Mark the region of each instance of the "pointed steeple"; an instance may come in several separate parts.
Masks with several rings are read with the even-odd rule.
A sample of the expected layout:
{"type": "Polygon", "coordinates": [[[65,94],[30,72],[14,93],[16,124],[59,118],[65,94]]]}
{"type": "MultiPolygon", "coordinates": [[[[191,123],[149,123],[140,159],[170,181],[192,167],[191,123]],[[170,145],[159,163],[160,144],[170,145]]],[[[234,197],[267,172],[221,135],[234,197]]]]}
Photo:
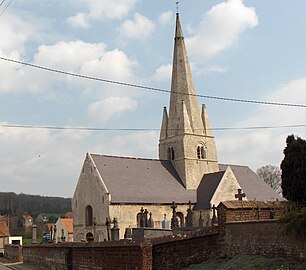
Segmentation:
{"type": "Polygon", "coordinates": [[[176,17],[176,26],[174,42],[173,64],[172,73],[171,92],[170,101],[169,120],[168,124],[169,130],[168,136],[174,136],[178,134],[179,123],[182,116],[181,113],[182,100],[185,102],[186,110],[190,120],[190,124],[194,134],[203,134],[203,124],[200,115],[199,105],[197,99],[195,90],[190,66],[181,26],[179,18],[179,14],[177,12],[176,17]]]}
{"type": "Polygon", "coordinates": [[[165,106],[163,110],[163,115],[161,128],[160,133],[160,140],[166,139],[167,137],[168,121],[168,119],[167,110],[165,106]]]}
{"type": "Polygon", "coordinates": [[[160,160],[171,160],[174,167],[186,189],[196,189],[205,174],[219,171],[215,141],[212,135],[210,125],[205,106],[202,107],[202,114],[201,114],[192,77],[191,70],[188,58],[182,29],[179,18],[178,12],[176,15],[176,25],[174,43],[173,61],[169,115],[167,115],[167,111],[164,107],[162,127],[160,134],[159,149],[159,156],[160,160]]]}

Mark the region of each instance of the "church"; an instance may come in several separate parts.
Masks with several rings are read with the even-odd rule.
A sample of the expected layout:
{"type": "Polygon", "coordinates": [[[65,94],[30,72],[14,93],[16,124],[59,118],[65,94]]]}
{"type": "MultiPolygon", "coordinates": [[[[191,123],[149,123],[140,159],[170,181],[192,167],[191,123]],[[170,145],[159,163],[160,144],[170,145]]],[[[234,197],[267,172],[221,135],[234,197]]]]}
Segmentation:
{"type": "Polygon", "coordinates": [[[162,228],[162,223],[165,218],[171,219],[173,202],[175,202],[179,226],[184,226],[187,210],[190,206],[195,213],[193,223],[196,223],[200,216],[203,217],[205,225],[210,225],[213,205],[217,206],[221,201],[234,200],[241,195],[244,200],[258,200],[263,201],[281,199],[261,178],[247,166],[219,164],[216,146],[205,105],[200,110],[193,81],[182,29],[178,12],[176,17],[170,102],[169,110],[165,107],[163,111],[159,145],[159,159],[150,159],[115,156],[87,153],[83,165],[72,200],[72,207],[74,215],[74,241],[81,241],[91,238],[95,241],[102,241],[107,238],[107,231],[106,220],[117,219],[120,229],[120,238],[123,238],[125,229],[139,226],[138,214],[141,208],[146,209],[150,213],[152,225],[156,228],[162,228]]]}

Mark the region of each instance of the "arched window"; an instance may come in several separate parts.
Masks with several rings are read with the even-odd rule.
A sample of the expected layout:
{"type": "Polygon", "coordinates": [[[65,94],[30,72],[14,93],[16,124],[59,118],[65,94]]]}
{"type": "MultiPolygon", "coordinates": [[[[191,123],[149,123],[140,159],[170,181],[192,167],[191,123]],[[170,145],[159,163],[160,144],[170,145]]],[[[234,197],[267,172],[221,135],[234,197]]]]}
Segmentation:
{"type": "Polygon", "coordinates": [[[199,146],[197,146],[197,158],[200,159],[201,159],[201,147],[199,146]]]}
{"type": "Polygon", "coordinates": [[[91,206],[89,205],[87,205],[85,209],[85,222],[86,226],[93,226],[93,211],[91,206]]]}
{"type": "Polygon", "coordinates": [[[206,151],[205,147],[201,144],[197,146],[197,158],[200,159],[206,159],[206,151]]]}
{"type": "Polygon", "coordinates": [[[201,159],[206,159],[206,152],[204,147],[202,145],[201,147],[201,159]]]}
{"type": "Polygon", "coordinates": [[[175,158],[174,148],[172,146],[171,148],[171,159],[174,160],[175,158]]]}

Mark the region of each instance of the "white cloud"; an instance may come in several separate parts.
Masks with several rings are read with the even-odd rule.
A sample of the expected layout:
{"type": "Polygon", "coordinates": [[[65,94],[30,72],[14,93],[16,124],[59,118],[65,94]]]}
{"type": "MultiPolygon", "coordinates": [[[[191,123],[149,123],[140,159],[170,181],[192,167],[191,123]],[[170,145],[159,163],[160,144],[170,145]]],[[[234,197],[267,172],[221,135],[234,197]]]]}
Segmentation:
{"type": "Polygon", "coordinates": [[[128,14],[128,13],[134,6],[137,0],[118,0],[114,1],[110,0],[75,0],[81,3],[85,3],[88,8],[88,12],[84,13],[85,12],[80,12],[75,15],[68,18],[67,21],[75,27],[82,27],[80,28],[88,27],[91,21],[96,20],[104,20],[108,19],[111,20],[116,19],[120,19],[128,14]]]}
{"type": "Polygon", "coordinates": [[[206,59],[213,56],[226,49],[234,45],[238,40],[240,34],[247,29],[255,27],[258,23],[258,19],[254,8],[245,6],[242,0],[228,0],[227,2],[223,2],[214,6],[205,14],[204,18],[197,29],[196,34],[187,40],[188,49],[190,50],[190,54],[206,59]]]}
{"type": "Polygon", "coordinates": [[[155,28],[154,24],[151,20],[144,16],[138,13],[136,13],[133,20],[126,20],[121,26],[121,33],[122,35],[132,39],[145,39],[149,37],[153,32],[155,28]]]}
{"type": "MultiPolygon", "coordinates": [[[[51,45],[43,45],[39,46],[34,56],[33,64],[44,66],[65,71],[71,72],[108,79],[124,81],[130,81],[134,78],[133,73],[133,68],[137,65],[135,61],[130,60],[124,52],[116,49],[107,52],[105,43],[89,43],[82,41],[76,41],[66,42],[62,41],[51,45]]],[[[0,70],[5,70],[6,76],[6,80],[0,80],[0,91],[47,91],[49,88],[52,92],[53,85],[59,82],[64,83],[79,88],[91,87],[96,88],[97,86],[96,82],[82,80],[67,76],[39,70],[13,64],[6,63],[0,66],[0,70]]],[[[11,58],[22,60],[17,55],[11,58]]]]}
{"type": "Polygon", "coordinates": [[[159,16],[158,20],[160,24],[164,25],[170,22],[173,17],[173,15],[172,11],[167,11],[163,13],[159,16]]]}
{"type": "Polygon", "coordinates": [[[95,102],[91,104],[90,105],[88,109],[88,113],[91,117],[93,119],[97,121],[104,122],[115,116],[119,116],[124,112],[130,111],[134,111],[137,107],[137,102],[134,100],[127,97],[110,97],[105,99],[95,102]]]}
{"type": "Polygon", "coordinates": [[[113,137],[106,142],[102,142],[102,141],[98,144],[94,146],[91,152],[95,153],[97,149],[104,154],[110,155],[127,156],[138,157],[157,158],[158,141],[159,137],[159,132],[151,131],[147,132],[127,133],[123,135],[118,135],[113,137]]]}
{"type": "Polygon", "coordinates": [[[201,70],[195,70],[195,74],[198,75],[206,74],[217,73],[224,73],[228,70],[227,69],[226,67],[219,66],[217,65],[214,65],[206,67],[201,70]]]}
{"type": "Polygon", "coordinates": [[[85,13],[80,12],[75,15],[67,18],[67,22],[71,25],[76,28],[80,27],[81,28],[88,28],[90,25],[88,21],[87,17],[85,13]]]}
{"type": "Polygon", "coordinates": [[[171,64],[165,64],[167,65],[162,65],[156,69],[154,75],[152,77],[153,80],[156,81],[164,82],[165,81],[170,81],[171,78],[172,66],[171,64]]]}
{"type": "MultiPolygon", "coordinates": [[[[242,164],[251,165],[254,170],[264,165],[271,164],[279,166],[283,156],[283,150],[285,146],[286,137],[290,134],[295,134],[305,138],[306,128],[302,128],[290,128],[260,129],[244,131],[233,131],[216,139],[219,153],[222,162],[228,162],[242,164]]],[[[242,121],[235,126],[239,127],[274,126],[279,126],[301,124],[305,124],[305,116],[304,109],[291,107],[260,105],[253,115],[242,121]]],[[[306,97],[305,93],[306,85],[306,78],[292,81],[276,90],[271,92],[266,98],[267,101],[301,104],[306,104],[306,97]]]]}

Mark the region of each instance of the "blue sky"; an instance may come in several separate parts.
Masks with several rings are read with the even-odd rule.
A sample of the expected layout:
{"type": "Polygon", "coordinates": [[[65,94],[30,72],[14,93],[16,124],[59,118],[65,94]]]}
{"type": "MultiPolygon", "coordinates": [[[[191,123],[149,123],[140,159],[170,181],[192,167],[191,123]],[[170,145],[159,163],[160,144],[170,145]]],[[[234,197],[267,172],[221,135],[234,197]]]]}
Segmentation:
{"type": "MultiPolygon", "coordinates": [[[[169,94],[149,91],[81,79],[39,70],[0,60],[0,178],[1,190],[45,195],[72,196],[86,152],[135,157],[157,158],[158,138],[163,106],[168,106],[169,94]],[[87,131],[9,128],[2,125],[120,128],[144,128],[153,130],[124,132],[120,131],[87,131]]],[[[121,0],[79,0],[53,1],[13,0],[0,17],[0,56],[47,67],[90,76],[166,89],[170,89],[170,80],[175,19],[175,1],[121,0]]],[[[260,1],[250,0],[205,1],[201,0],[182,0],[179,5],[181,20],[197,93],[203,95],[306,104],[306,21],[305,16],[306,2],[302,0],[289,1],[279,0],[260,1]]],[[[290,128],[224,131],[215,131],[219,161],[225,163],[249,165],[254,171],[261,166],[269,164],[280,166],[286,136],[293,133],[305,137],[306,128],[290,128]]],[[[229,102],[200,98],[198,103],[206,103],[212,127],[280,126],[284,125],[305,124],[305,108],[282,107],[229,102]]],[[[0,14],[10,2],[6,0],[0,7],[0,14]]]]}

